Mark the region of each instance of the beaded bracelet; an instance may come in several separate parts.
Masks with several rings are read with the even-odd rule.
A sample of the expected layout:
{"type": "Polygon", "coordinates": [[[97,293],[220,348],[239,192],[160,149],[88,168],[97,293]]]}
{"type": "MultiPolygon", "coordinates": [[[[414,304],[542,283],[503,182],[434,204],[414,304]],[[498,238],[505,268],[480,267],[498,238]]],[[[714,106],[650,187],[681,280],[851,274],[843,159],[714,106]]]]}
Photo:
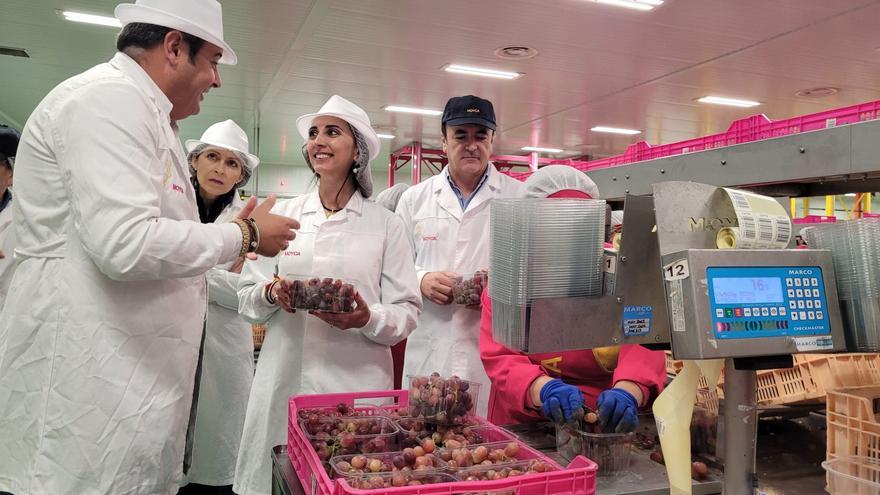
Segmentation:
{"type": "Polygon", "coordinates": [[[242,243],[240,252],[238,257],[243,257],[250,251],[250,247],[252,243],[252,239],[251,232],[249,225],[244,221],[240,219],[236,219],[231,221],[236,224],[240,228],[242,235],[242,243]]]}
{"type": "Polygon", "coordinates": [[[251,234],[251,247],[248,252],[256,252],[259,247],[260,243],[260,233],[258,228],[254,219],[250,218],[242,219],[247,224],[251,234]]]}

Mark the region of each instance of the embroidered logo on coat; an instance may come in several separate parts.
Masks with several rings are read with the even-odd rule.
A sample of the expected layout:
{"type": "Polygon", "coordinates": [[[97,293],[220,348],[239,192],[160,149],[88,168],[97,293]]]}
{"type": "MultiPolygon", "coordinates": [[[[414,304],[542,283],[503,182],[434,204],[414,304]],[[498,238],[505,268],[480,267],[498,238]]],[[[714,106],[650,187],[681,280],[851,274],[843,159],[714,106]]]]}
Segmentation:
{"type": "Polygon", "coordinates": [[[423,236],[422,239],[424,241],[435,241],[439,240],[439,236],[436,234],[432,234],[434,235],[423,236]]]}
{"type": "Polygon", "coordinates": [[[554,373],[558,375],[562,374],[561,370],[558,365],[561,363],[563,357],[559,356],[554,358],[542,359],[540,365],[550,373],[554,373]]]}
{"type": "Polygon", "coordinates": [[[285,256],[301,256],[301,252],[299,251],[284,251],[283,254],[285,256]]]}
{"type": "Polygon", "coordinates": [[[182,186],[181,186],[177,184],[172,184],[172,190],[179,193],[183,194],[185,192],[182,186]]]}

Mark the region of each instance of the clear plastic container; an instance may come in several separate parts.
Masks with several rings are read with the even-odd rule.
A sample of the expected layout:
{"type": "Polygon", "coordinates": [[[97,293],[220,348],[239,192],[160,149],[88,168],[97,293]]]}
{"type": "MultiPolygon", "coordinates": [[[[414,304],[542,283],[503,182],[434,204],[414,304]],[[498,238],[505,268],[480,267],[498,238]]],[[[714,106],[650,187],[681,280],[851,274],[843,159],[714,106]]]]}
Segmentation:
{"type": "Polygon", "coordinates": [[[495,465],[475,466],[467,468],[463,468],[449,471],[457,478],[462,481],[491,481],[529,474],[553,471],[558,469],[550,463],[542,459],[531,459],[528,460],[500,465],[495,465]]]}
{"type": "Polygon", "coordinates": [[[316,452],[320,460],[325,462],[330,460],[331,453],[343,455],[356,454],[367,454],[383,452],[392,452],[398,450],[398,429],[390,419],[383,417],[361,417],[311,418],[299,421],[300,427],[316,452]]]}
{"type": "Polygon", "coordinates": [[[307,408],[298,410],[297,413],[298,420],[306,419],[315,414],[321,418],[336,417],[373,416],[383,416],[384,412],[376,406],[367,405],[363,406],[359,405],[351,406],[344,404],[340,404],[335,406],[307,408]]]}
{"type": "Polygon", "coordinates": [[[479,270],[470,277],[459,279],[452,287],[454,303],[460,305],[479,305],[482,293],[488,282],[487,271],[483,270],[479,270]]]}
{"type": "Polygon", "coordinates": [[[352,488],[366,490],[430,484],[445,483],[451,483],[459,480],[450,474],[433,471],[412,471],[407,473],[401,472],[394,473],[372,474],[349,477],[345,479],[352,488]]]}
{"type": "Polygon", "coordinates": [[[487,460],[492,462],[494,466],[500,467],[540,457],[536,452],[523,446],[515,440],[481,444],[474,444],[457,447],[445,447],[436,450],[436,455],[446,462],[450,470],[455,470],[477,466],[487,460]]]}
{"type": "Polygon", "coordinates": [[[824,461],[821,466],[827,471],[827,491],[832,495],[880,495],[880,459],[855,456],[848,456],[824,461]]]}
{"type": "Polygon", "coordinates": [[[406,468],[413,471],[446,471],[447,463],[432,453],[428,453],[418,456],[410,451],[396,451],[392,452],[371,454],[362,454],[335,456],[330,461],[334,477],[353,477],[371,474],[382,474],[400,471],[406,468]]]}
{"type": "Polygon", "coordinates": [[[331,277],[317,277],[298,274],[286,274],[285,277],[291,280],[290,296],[292,305],[295,309],[312,310],[337,313],[348,313],[354,310],[354,297],[356,282],[352,280],[335,279],[331,277]]]}
{"type": "Polygon", "coordinates": [[[629,470],[634,433],[589,433],[579,430],[568,425],[557,425],[556,437],[558,454],[567,461],[571,461],[578,455],[583,455],[597,463],[599,467],[598,476],[614,475],[629,470]]]}
{"type": "Polygon", "coordinates": [[[423,441],[430,438],[436,447],[444,448],[447,441],[451,440],[461,445],[470,445],[504,441],[513,441],[517,439],[516,435],[502,428],[490,425],[469,426],[465,425],[441,425],[412,418],[403,418],[396,421],[399,431],[399,442],[402,448],[423,445],[423,441]]]}
{"type": "Polygon", "coordinates": [[[407,382],[409,386],[409,411],[411,417],[441,424],[467,424],[467,416],[473,416],[479,397],[481,384],[456,377],[444,378],[435,373],[430,376],[407,376],[407,382]]]}

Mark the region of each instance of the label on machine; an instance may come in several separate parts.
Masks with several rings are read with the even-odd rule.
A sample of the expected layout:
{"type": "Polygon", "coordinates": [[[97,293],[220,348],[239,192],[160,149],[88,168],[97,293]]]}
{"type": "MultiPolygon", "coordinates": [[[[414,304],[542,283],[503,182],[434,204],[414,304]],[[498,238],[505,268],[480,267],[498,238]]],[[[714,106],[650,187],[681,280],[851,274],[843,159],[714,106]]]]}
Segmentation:
{"type": "Polygon", "coordinates": [[[798,350],[818,350],[831,348],[831,338],[805,337],[829,335],[831,331],[827,311],[824,282],[821,267],[709,267],[706,272],[714,334],[717,339],[733,339],[779,337],[790,336],[797,337],[798,350]]]}
{"type": "Polygon", "coordinates": [[[625,306],[623,310],[622,323],[623,332],[626,337],[650,334],[651,330],[651,323],[653,316],[653,306],[625,306]]]}

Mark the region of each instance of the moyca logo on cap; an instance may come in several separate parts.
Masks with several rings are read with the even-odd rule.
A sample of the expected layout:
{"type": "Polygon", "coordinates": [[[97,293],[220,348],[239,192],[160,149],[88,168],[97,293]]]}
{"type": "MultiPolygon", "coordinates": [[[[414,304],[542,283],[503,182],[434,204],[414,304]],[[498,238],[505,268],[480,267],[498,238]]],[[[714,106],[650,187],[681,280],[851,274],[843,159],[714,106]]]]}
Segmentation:
{"type": "Polygon", "coordinates": [[[468,108],[466,111],[469,113],[480,113],[480,109],[476,108],[468,108]]]}

